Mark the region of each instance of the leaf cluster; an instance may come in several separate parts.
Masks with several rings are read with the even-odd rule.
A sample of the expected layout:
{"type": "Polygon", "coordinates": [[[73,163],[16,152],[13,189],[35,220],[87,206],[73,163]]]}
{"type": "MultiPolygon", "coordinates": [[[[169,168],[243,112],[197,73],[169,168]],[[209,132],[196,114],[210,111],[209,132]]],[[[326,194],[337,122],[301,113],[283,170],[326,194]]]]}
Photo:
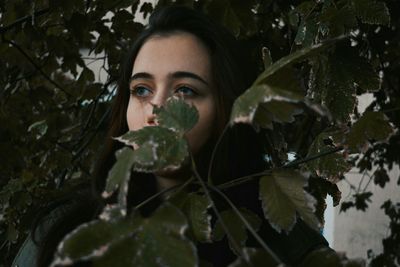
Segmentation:
{"type": "MultiPolygon", "coordinates": [[[[161,124],[121,136],[117,139],[138,149],[124,148],[116,153],[117,161],[110,171],[103,197],[118,196],[115,204],[106,207],[98,220],[82,225],[66,237],[59,247],[53,266],[68,265],[76,261],[93,261],[96,266],[115,266],[116,258],[124,266],[197,266],[199,260],[195,245],[204,242],[214,242],[225,235],[232,250],[238,257],[230,266],[273,265],[280,261],[261,239],[258,248],[248,247],[248,237],[257,238],[257,229],[267,220],[277,231],[290,231],[300,217],[315,229],[323,223],[326,194],[333,196],[335,205],[339,204],[340,192],[336,185],[352,167],[364,172],[379,166],[369,179],[383,188],[389,182],[388,171],[400,163],[399,151],[400,99],[399,91],[400,25],[400,7],[397,1],[369,0],[279,1],[159,0],[158,5],[168,5],[174,2],[202,10],[224,25],[240,39],[250,43],[260,74],[253,84],[234,104],[228,128],[240,123],[250,124],[265,140],[265,156],[272,167],[264,172],[221,184],[218,177],[210,177],[210,184],[198,178],[184,135],[195,124],[199,116],[194,108],[177,99],[172,99],[166,106],[155,111],[161,124]],[[147,172],[178,168],[183,164],[191,165],[194,177],[170,194],[167,200],[150,218],[144,218],[134,211],[127,210],[126,197],[132,170],[147,172]],[[264,219],[242,207],[236,207],[223,200],[229,208],[218,212],[216,200],[211,193],[256,179],[259,184],[259,197],[263,207],[264,219]],[[373,100],[365,112],[358,109],[357,100],[364,95],[373,95],[373,100]],[[200,189],[188,193],[184,187],[193,183],[200,189]]],[[[146,17],[156,7],[151,4],[124,0],[69,1],[41,0],[29,4],[21,0],[0,2],[0,103],[0,161],[0,250],[1,266],[8,266],[28,231],[37,209],[87,183],[105,133],[110,101],[114,95],[120,60],[143,25],[133,20],[139,13],[146,17]],[[94,63],[100,67],[97,74],[91,67],[94,63]]],[[[399,264],[398,251],[398,204],[388,200],[382,206],[390,220],[390,236],[383,240],[384,250],[380,255],[370,254],[372,266],[399,264]]],[[[306,266],[320,266],[323,260],[334,266],[354,266],[358,264],[320,250],[308,258],[306,266]]],[[[352,200],[342,203],[342,211],[352,207],[366,211],[372,192],[359,191],[354,193],[352,200]]]]}

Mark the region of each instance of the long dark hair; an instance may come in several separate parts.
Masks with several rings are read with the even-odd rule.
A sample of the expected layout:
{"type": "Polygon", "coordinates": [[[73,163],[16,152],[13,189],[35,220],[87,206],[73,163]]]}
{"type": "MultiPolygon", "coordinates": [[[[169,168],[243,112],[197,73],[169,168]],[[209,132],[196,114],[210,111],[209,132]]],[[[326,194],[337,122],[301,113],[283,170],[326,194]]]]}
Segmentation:
{"type": "MultiPolygon", "coordinates": [[[[152,14],[148,25],[138,36],[127,54],[125,61],[122,65],[117,94],[114,99],[110,122],[110,126],[103,153],[97,163],[97,167],[94,172],[93,189],[88,201],[80,201],[67,216],[53,225],[41,246],[38,262],[38,266],[48,266],[56,245],[63,236],[79,224],[96,217],[98,212],[104,204],[100,196],[105,184],[108,173],[115,161],[115,152],[123,145],[112,138],[123,134],[128,131],[126,116],[129,98],[129,83],[134,62],[140,49],[149,38],[156,35],[166,36],[181,32],[189,33],[195,36],[207,47],[211,61],[211,72],[217,100],[217,112],[216,125],[213,135],[198,157],[200,173],[204,176],[207,171],[210,159],[211,152],[218,138],[228,121],[233,102],[253,81],[257,73],[255,64],[249,60],[249,54],[244,53],[241,45],[227,30],[216,23],[199,11],[179,6],[171,6],[158,9],[152,14]],[[73,217],[75,221],[68,221],[73,217]]],[[[218,154],[220,158],[214,172],[217,176],[233,177],[243,175],[243,170],[249,172],[258,167],[262,161],[260,156],[255,160],[246,156],[242,152],[247,151],[246,155],[253,154],[260,155],[262,150],[253,137],[249,137],[254,132],[246,128],[237,127],[229,133],[221,144],[218,154]],[[232,140],[240,141],[232,144],[232,140]]],[[[141,199],[155,191],[154,180],[148,179],[140,179],[141,175],[135,175],[134,183],[140,184],[141,190],[133,192],[129,192],[128,197],[137,199],[141,199]]]]}

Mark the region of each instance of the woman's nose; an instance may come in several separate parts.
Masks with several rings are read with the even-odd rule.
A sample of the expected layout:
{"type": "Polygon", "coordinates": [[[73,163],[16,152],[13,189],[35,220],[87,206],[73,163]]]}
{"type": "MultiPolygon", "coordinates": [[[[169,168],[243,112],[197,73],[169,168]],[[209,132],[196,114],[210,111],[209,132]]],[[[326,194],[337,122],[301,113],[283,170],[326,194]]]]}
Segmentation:
{"type": "Polygon", "coordinates": [[[146,120],[146,124],[149,126],[153,126],[158,125],[156,116],[153,111],[155,106],[158,107],[160,107],[164,105],[169,96],[164,90],[159,90],[153,97],[149,104],[145,120],[146,120]]]}
{"type": "Polygon", "coordinates": [[[152,106],[156,106],[159,107],[163,106],[166,101],[170,95],[169,95],[167,90],[163,89],[165,90],[157,90],[157,91],[150,102],[152,106]]]}

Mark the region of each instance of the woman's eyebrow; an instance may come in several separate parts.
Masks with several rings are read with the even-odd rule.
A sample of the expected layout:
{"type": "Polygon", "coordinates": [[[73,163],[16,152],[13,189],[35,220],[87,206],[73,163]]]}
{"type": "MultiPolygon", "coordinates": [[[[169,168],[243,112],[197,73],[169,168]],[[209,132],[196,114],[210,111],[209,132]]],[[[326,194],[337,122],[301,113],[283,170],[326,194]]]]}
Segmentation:
{"type": "MultiPolygon", "coordinates": [[[[204,79],[200,76],[192,72],[184,71],[177,71],[170,74],[168,75],[171,77],[175,79],[184,78],[191,78],[199,81],[203,83],[208,86],[209,86],[209,83],[204,79]]],[[[152,74],[145,72],[139,72],[134,74],[133,74],[130,79],[130,82],[137,79],[154,79],[154,77],[152,74]]]]}
{"type": "Polygon", "coordinates": [[[140,72],[133,74],[130,79],[129,82],[130,82],[137,79],[154,79],[154,76],[153,75],[146,72],[140,72]]]}
{"type": "Polygon", "coordinates": [[[171,77],[174,78],[178,79],[179,78],[191,78],[199,81],[203,83],[208,86],[209,86],[209,83],[204,79],[198,75],[194,73],[185,71],[178,71],[170,74],[171,77]]]}

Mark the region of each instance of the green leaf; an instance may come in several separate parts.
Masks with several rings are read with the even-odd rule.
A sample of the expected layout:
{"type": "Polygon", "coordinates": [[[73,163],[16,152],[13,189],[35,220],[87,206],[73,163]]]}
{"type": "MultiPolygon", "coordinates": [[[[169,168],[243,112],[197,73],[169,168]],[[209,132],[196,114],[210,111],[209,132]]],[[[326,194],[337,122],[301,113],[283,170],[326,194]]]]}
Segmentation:
{"type": "Polygon", "coordinates": [[[347,38],[346,36],[339,36],[341,37],[334,38],[309,47],[303,48],[280,59],[274,63],[261,74],[254,83],[254,85],[262,84],[267,78],[280,70],[293,64],[302,61],[323,51],[329,48],[339,41],[343,40],[347,38]]]}
{"type": "Polygon", "coordinates": [[[40,120],[42,121],[38,121],[32,124],[28,127],[28,132],[30,132],[34,133],[37,140],[41,138],[47,133],[48,127],[46,120],[40,120]]]}
{"type": "Polygon", "coordinates": [[[286,123],[290,123],[295,120],[294,116],[299,114],[303,111],[299,107],[291,103],[280,101],[272,101],[268,103],[263,103],[258,106],[256,113],[254,116],[254,123],[264,128],[273,129],[273,122],[286,123]]]}
{"type": "Polygon", "coordinates": [[[154,112],[157,116],[157,120],[160,126],[167,128],[181,135],[193,128],[197,122],[199,117],[198,111],[194,106],[190,105],[181,99],[180,98],[172,97],[166,102],[164,106],[158,107],[154,106],[154,112]]]}
{"type": "MultiPolygon", "coordinates": [[[[339,182],[340,177],[351,169],[351,165],[345,159],[345,157],[341,151],[321,157],[317,158],[311,161],[306,164],[308,170],[315,172],[317,175],[322,177],[333,183],[339,182]]],[[[334,133],[330,132],[323,132],[317,136],[309,148],[308,153],[306,157],[312,156],[331,150],[333,142],[332,137],[334,133]]]]}
{"type": "MultiPolygon", "coordinates": [[[[227,229],[229,233],[238,245],[244,246],[248,237],[246,229],[247,229],[245,225],[239,217],[234,210],[230,209],[224,211],[220,213],[221,218],[227,229]]],[[[261,224],[261,219],[255,214],[249,210],[244,208],[239,208],[239,210],[244,218],[245,218],[256,231],[260,228],[261,224]]],[[[220,240],[226,235],[220,221],[218,220],[215,225],[213,232],[213,240],[220,240]]],[[[233,248],[235,247],[229,242],[232,251],[237,252],[233,248]]]]}
{"type": "Polygon", "coordinates": [[[386,116],[381,112],[366,111],[359,120],[355,122],[347,136],[345,144],[351,153],[364,152],[368,148],[369,140],[378,141],[387,141],[393,132],[394,131],[386,116]]]}
{"type": "Polygon", "coordinates": [[[197,266],[198,259],[194,244],[187,239],[184,234],[188,226],[185,216],[176,208],[170,204],[166,203],[156,210],[153,216],[143,220],[138,230],[134,235],[128,236],[112,244],[107,252],[101,258],[95,259],[94,266],[99,267],[113,266],[136,267],[170,266],[183,267],[197,266]]]}
{"type": "Polygon", "coordinates": [[[298,171],[287,169],[289,170],[278,170],[273,172],[269,175],[263,176],[260,180],[260,198],[262,201],[263,209],[265,217],[269,220],[271,226],[279,232],[283,230],[287,232],[291,230],[295,224],[297,219],[297,212],[303,220],[311,227],[317,230],[320,224],[314,213],[315,207],[315,199],[303,189],[307,184],[307,177],[298,171]]]}
{"type": "MultiPolygon", "coordinates": [[[[231,115],[231,124],[238,123],[251,123],[255,122],[261,125],[269,125],[268,121],[274,120],[274,115],[281,116],[277,114],[281,111],[275,109],[280,107],[276,103],[280,103],[285,102],[294,103],[302,100],[304,96],[296,92],[290,91],[277,87],[272,87],[266,84],[254,86],[249,89],[235,101],[231,115]],[[271,102],[275,102],[271,105],[260,105],[266,103],[270,104],[271,102]],[[270,114],[271,111],[275,113],[270,114]]],[[[291,120],[292,114],[295,110],[291,109],[289,116],[291,120]]]]}
{"type": "Polygon", "coordinates": [[[128,147],[124,147],[116,152],[116,161],[114,165],[111,169],[108,175],[105,189],[102,195],[105,198],[109,197],[111,194],[119,188],[124,191],[126,196],[127,192],[127,188],[130,178],[131,171],[134,160],[134,151],[128,147]]]}
{"type": "Polygon", "coordinates": [[[221,0],[219,1],[207,1],[205,4],[205,9],[210,17],[216,18],[219,22],[230,30],[236,37],[243,36],[248,36],[254,34],[257,30],[255,17],[252,11],[255,4],[254,0],[243,1],[239,0],[221,0]]]}
{"type": "Polygon", "coordinates": [[[358,56],[358,51],[346,48],[337,50],[327,58],[325,57],[320,57],[314,60],[310,80],[310,90],[309,94],[315,102],[319,102],[330,110],[332,117],[337,121],[344,123],[350,120],[350,116],[354,111],[357,102],[356,97],[356,89],[359,88],[365,92],[373,92],[379,90],[380,84],[379,78],[377,74],[366,60],[358,56]]]}
{"type": "Polygon", "coordinates": [[[189,193],[183,192],[175,195],[168,200],[182,210],[188,219],[189,223],[189,230],[191,234],[197,241],[202,242],[211,242],[211,215],[206,211],[211,207],[211,203],[206,196],[193,193],[189,193]]]}
{"type": "Polygon", "coordinates": [[[137,144],[138,148],[133,151],[134,170],[146,172],[152,172],[162,170],[174,170],[180,167],[188,157],[188,146],[186,140],[169,129],[158,126],[152,126],[148,127],[145,127],[137,131],[131,131],[116,139],[124,143],[132,146],[137,144]]]}
{"type": "Polygon", "coordinates": [[[352,0],[357,15],[363,23],[371,24],[390,25],[390,16],[389,11],[385,3],[380,1],[379,2],[372,0],[352,0]]]}
{"type": "Polygon", "coordinates": [[[314,42],[318,33],[318,22],[316,19],[312,19],[308,18],[307,20],[303,19],[302,19],[297,33],[294,41],[297,45],[301,45],[304,47],[310,47],[314,42]]]}
{"type": "Polygon", "coordinates": [[[275,266],[278,264],[277,263],[265,250],[261,249],[251,248],[246,247],[242,249],[242,253],[245,259],[238,257],[235,261],[231,263],[228,267],[248,267],[250,262],[251,266],[275,266]]]}
{"type": "Polygon", "coordinates": [[[365,266],[364,260],[356,259],[358,260],[350,260],[346,258],[345,254],[338,254],[333,250],[329,248],[318,249],[313,251],[306,256],[299,266],[300,267],[320,267],[322,262],[324,267],[339,267],[337,266],[346,267],[361,267],[365,266]]]}
{"type": "MultiPolygon", "coordinates": [[[[243,93],[234,103],[232,110],[230,121],[231,124],[240,123],[253,123],[257,111],[258,112],[255,123],[261,126],[271,127],[271,121],[276,117],[281,115],[282,109],[279,105],[275,105],[268,110],[265,105],[259,108],[260,105],[268,102],[275,101],[293,103],[304,101],[304,95],[299,84],[299,80],[294,74],[293,70],[289,67],[293,64],[322,51],[333,45],[336,42],[343,39],[345,37],[338,37],[311,47],[305,48],[295,52],[279,60],[266,69],[257,79],[250,88],[243,93]],[[265,112],[273,110],[274,115],[265,112]]],[[[292,104],[290,111],[286,111],[286,119],[280,119],[284,121],[292,121],[292,116],[298,113],[298,109],[294,109],[292,104]]],[[[311,108],[316,109],[312,104],[305,101],[311,108]]]]}
{"type": "Polygon", "coordinates": [[[357,28],[358,24],[355,13],[352,8],[346,5],[338,9],[336,5],[332,5],[324,9],[320,16],[321,25],[320,26],[320,31],[325,35],[332,37],[342,35],[350,32],[351,30],[357,28]]]}
{"type": "Polygon", "coordinates": [[[106,221],[104,220],[98,220],[83,224],[67,235],[59,245],[56,254],[55,258],[50,266],[59,266],[68,265],[79,260],[85,260],[90,259],[104,255],[104,253],[110,249],[110,245],[126,236],[131,236],[138,228],[140,221],[138,218],[129,217],[122,220],[115,221],[111,220],[106,221]]]}

